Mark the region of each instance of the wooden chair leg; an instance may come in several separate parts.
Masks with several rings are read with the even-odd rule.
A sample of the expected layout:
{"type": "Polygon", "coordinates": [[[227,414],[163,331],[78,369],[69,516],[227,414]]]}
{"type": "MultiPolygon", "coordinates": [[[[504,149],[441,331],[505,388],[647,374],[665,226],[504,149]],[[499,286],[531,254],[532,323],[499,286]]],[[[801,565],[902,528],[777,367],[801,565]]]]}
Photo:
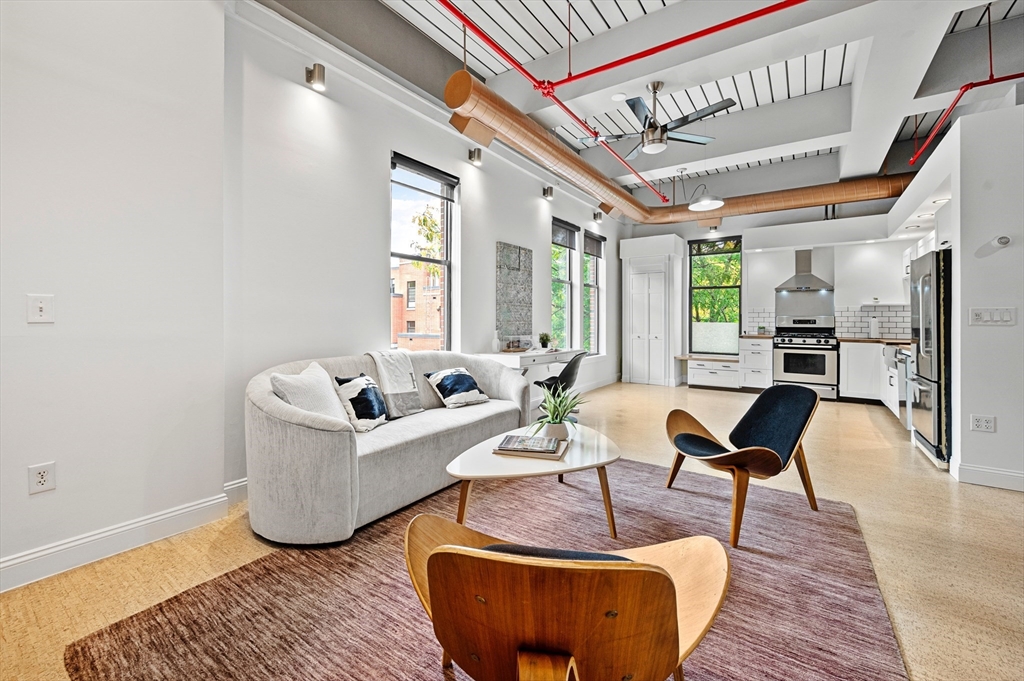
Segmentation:
{"type": "Polygon", "coordinates": [[[456,522],[460,524],[464,524],[473,482],[473,480],[462,480],[460,488],[460,498],[456,522]]]}
{"type": "Polygon", "coordinates": [[[730,545],[735,548],[737,547],[739,538],[749,480],[749,473],[746,469],[740,468],[734,468],[730,470],[733,477],[733,492],[732,509],[730,533],[730,545]]]}
{"type": "Polygon", "coordinates": [[[576,681],[577,677],[576,665],[574,659],[570,656],[519,650],[518,655],[518,681],[576,681]]]}
{"type": "Polygon", "coordinates": [[[673,681],[684,681],[683,669],[683,665],[681,663],[674,672],[673,677],[673,681]]]}
{"type": "Polygon", "coordinates": [[[557,479],[559,483],[563,483],[564,481],[563,474],[558,474],[557,479]]]}
{"type": "Polygon", "coordinates": [[[818,510],[815,496],[808,469],[805,454],[801,443],[794,454],[796,466],[800,476],[809,503],[812,510],[816,511],[818,510]]]}
{"type": "Polygon", "coordinates": [[[446,650],[442,650],[442,658],[441,660],[442,668],[445,669],[451,668],[453,665],[452,660],[450,656],[446,650]]]}
{"type": "Polygon", "coordinates": [[[666,487],[670,489],[676,477],[685,458],[685,456],[677,451],[667,479],[666,487]]]}

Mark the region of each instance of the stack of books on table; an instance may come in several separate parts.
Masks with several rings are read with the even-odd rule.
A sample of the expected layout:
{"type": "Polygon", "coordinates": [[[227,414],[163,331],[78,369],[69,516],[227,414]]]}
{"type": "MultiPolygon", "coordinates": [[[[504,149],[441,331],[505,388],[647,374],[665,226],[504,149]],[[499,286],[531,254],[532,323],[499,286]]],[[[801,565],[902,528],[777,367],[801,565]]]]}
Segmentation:
{"type": "Polygon", "coordinates": [[[495,454],[508,455],[557,460],[563,457],[570,441],[559,441],[557,438],[519,435],[507,435],[493,451],[495,454]]]}

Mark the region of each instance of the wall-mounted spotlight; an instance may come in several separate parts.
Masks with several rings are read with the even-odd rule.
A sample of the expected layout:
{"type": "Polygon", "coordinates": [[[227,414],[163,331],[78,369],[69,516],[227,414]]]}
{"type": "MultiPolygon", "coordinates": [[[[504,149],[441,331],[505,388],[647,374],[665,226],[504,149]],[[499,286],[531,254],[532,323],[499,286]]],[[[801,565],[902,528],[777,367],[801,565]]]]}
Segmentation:
{"type": "Polygon", "coordinates": [[[470,150],[468,155],[468,159],[473,165],[478,167],[482,165],[482,149],[478,147],[470,150]]]}
{"type": "Polygon", "coordinates": [[[593,221],[596,223],[600,224],[603,220],[603,212],[599,211],[597,211],[593,213],[593,221]]]}
{"type": "Polygon", "coordinates": [[[554,196],[554,186],[546,186],[543,190],[543,196],[547,201],[552,201],[554,196]]]}
{"type": "Polygon", "coordinates": [[[325,67],[319,63],[314,63],[312,67],[305,69],[305,73],[306,83],[311,85],[312,89],[321,92],[326,91],[326,78],[325,67]]]}

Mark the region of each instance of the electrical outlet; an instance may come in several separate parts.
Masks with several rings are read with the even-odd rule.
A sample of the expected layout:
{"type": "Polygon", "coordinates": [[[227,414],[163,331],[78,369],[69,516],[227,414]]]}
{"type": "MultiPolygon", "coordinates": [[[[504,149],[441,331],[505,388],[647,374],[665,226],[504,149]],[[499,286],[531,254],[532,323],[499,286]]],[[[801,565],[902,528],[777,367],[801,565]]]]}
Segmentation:
{"type": "Polygon", "coordinates": [[[56,485],[55,468],[55,462],[50,462],[46,463],[28,466],[28,476],[29,494],[34,494],[55,489],[56,485]]]}
{"type": "Polygon", "coordinates": [[[995,431],[995,417],[987,415],[977,415],[971,414],[971,421],[970,430],[975,431],[994,433],[995,431]]]}

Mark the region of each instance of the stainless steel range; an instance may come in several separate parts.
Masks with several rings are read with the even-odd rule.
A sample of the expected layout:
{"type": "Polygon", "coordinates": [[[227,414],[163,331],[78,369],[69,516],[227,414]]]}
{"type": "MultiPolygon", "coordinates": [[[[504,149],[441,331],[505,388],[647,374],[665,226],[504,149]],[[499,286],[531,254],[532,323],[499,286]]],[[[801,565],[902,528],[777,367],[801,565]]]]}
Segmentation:
{"type": "Polygon", "coordinates": [[[839,376],[839,342],[835,335],[834,289],[832,285],[811,273],[812,250],[796,251],[796,274],[775,288],[776,322],[776,333],[773,344],[773,379],[775,384],[799,384],[812,388],[824,399],[837,399],[839,376]]]}

